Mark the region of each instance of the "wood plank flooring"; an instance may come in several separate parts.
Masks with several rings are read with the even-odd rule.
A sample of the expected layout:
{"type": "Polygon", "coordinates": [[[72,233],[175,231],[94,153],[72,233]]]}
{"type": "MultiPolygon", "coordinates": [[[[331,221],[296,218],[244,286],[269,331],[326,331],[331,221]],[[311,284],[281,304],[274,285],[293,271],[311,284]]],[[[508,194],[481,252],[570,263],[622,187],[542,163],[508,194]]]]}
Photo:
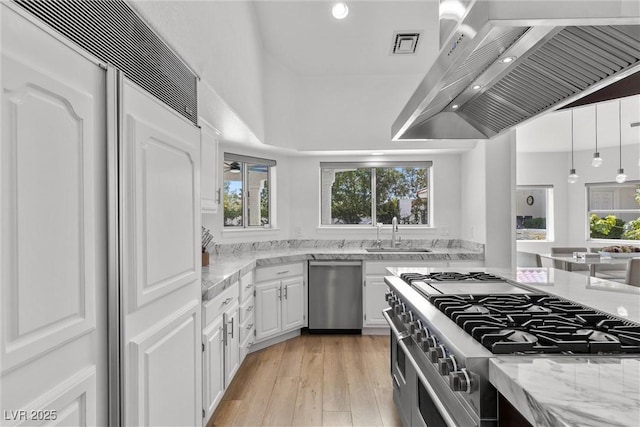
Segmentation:
{"type": "Polygon", "coordinates": [[[295,338],[248,355],[239,370],[207,426],[358,426],[400,426],[401,422],[392,399],[392,384],[389,372],[389,336],[331,335],[302,335],[295,338]]]}

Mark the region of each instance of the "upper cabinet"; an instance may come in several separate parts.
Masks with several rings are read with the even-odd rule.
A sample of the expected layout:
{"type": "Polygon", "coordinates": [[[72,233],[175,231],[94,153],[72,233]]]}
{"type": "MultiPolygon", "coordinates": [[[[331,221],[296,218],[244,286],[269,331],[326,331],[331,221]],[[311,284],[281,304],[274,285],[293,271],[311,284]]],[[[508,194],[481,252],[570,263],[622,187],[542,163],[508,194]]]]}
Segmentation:
{"type": "Polygon", "coordinates": [[[201,121],[202,126],[201,131],[201,208],[204,213],[217,213],[220,201],[220,193],[218,185],[217,174],[218,144],[218,131],[204,122],[201,121]]]}

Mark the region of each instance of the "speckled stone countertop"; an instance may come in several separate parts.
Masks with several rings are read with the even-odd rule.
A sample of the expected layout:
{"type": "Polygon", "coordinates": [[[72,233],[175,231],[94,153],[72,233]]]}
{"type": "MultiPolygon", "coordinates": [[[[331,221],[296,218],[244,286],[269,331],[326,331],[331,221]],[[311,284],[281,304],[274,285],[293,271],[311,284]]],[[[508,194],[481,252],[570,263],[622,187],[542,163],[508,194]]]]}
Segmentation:
{"type": "MultiPolygon", "coordinates": [[[[489,368],[490,381],[530,423],[536,426],[553,427],[559,426],[584,427],[619,426],[640,427],[640,355],[616,357],[610,356],[535,355],[531,356],[498,356],[491,358],[489,368]]],[[[506,269],[484,268],[488,272],[504,277],[534,291],[556,295],[634,322],[640,322],[640,288],[576,273],[550,268],[532,268],[506,269]]],[[[391,268],[392,273],[398,275],[409,270],[425,273],[432,272],[430,268],[415,269],[391,268]]],[[[470,269],[437,269],[464,272],[470,269]]]]}
{"type": "MultiPolygon", "coordinates": [[[[402,242],[402,248],[428,248],[432,252],[397,252],[375,253],[366,251],[366,247],[373,247],[373,241],[318,240],[314,241],[307,240],[277,241],[249,243],[216,247],[216,253],[211,256],[209,266],[202,268],[202,280],[203,302],[211,299],[242,276],[257,266],[312,260],[412,261],[484,261],[484,245],[452,239],[450,240],[406,240],[402,242]]],[[[388,242],[383,242],[383,247],[389,247],[388,242]]]]}

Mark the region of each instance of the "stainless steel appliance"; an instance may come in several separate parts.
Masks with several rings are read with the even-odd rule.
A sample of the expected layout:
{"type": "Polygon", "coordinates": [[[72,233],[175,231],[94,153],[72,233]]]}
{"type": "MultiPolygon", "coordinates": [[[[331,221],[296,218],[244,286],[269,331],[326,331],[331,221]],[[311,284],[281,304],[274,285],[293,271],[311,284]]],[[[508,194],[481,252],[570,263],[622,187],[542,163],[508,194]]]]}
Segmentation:
{"type": "Polygon", "coordinates": [[[627,354],[640,355],[640,325],[612,316],[555,296],[533,292],[502,278],[484,273],[435,273],[426,274],[410,273],[384,279],[390,288],[386,297],[390,307],[383,313],[391,328],[391,369],[394,386],[394,400],[405,425],[420,426],[495,426],[499,424],[497,409],[497,390],[490,384],[488,374],[490,358],[497,354],[615,354],[621,356],[627,354]]]}
{"type": "Polygon", "coordinates": [[[362,310],[362,265],[360,261],[309,261],[309,305],[308,309],[309,315],[309,331],[314,332],[346,332],[357,333],[361,332],[363,319],[362,310]]]}

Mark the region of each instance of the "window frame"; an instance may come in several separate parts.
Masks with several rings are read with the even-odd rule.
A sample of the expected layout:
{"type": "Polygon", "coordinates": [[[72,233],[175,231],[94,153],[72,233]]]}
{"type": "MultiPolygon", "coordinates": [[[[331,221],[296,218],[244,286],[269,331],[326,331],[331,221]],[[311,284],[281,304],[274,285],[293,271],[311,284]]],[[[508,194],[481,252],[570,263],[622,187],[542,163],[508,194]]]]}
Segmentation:
{"type": "MultiPolygon", "coordinates": [[[[516,242],[555,242],[554,201],[554,185],[516,185],[516,193],[520,190],[545,190],[546,204],[545,215],[546,213],[545,223],[546,239],[518,239],[516,235],[516,242]]],[[[517,206],[516,208],[516,218],[518,215],[517,206]]],[[[516,221],[516,230],[518,229],[516,221]]]]}
{"type": "Polygon", "coordinates": [[[403,227],[420,228],[434,228],[433,211],[433,162],[429,160],[421,161],[388,161],[320,162],[319,172],[320,174],[320,195],[319,200],[320,204],[319,223],[319,228],[347,228],[349,227],[367,229],[377,227],[377,177],[376,168],[423,168],[428,170],[427,175],[428,204],[427,211],[428,220],[427,224],[403,224],[403,227]],[[324,193],[323,190],[323,169],[371,169],[371,224],[323,224],[322,214],[324,193]]]}
{"type": "Polygon", "coordinates": [[[273,221],[274,203],[275,198],[273,196],[274,183],[272,178],[275,174],[275,168],[277,164],[275,160],[224,152],[223,155],[223,180],[222,195],[223,201],[225,195],[224,184],[226,180],[224,178],[224,164],[227,162],[236,162],[240,163],[241,169],[241,182],[242,188],[241,192],[242,214],[242,226],[225,225],[225,213],[224,202],[222,209],[223,231],[242,230],[255,230],[270,229],[274,227],[273,221]],[[249,171],[249,165],[262,165],[267,166],[268,198],[268,224],[252,225],[248,224],[249,213],[249,205],[248,201],[249,197],[248,185],[249,171]]]}
{"type": "Polygon", "coordinates": [[[636,189],[640,189],[640,180],[630,180],[623,183],[611,182],[585,183],[586,215],[586,224],[585,229],[586,241],[609,243],[615,243],[615,242],[631,244],[638,244],[640,241],[636,240],[611,238],[603,238],[591,237],[591,214],[597,214],[602,218],[604,217],[600,213],[606,214],[627,213],[637,213],[640,219],[640,203],[637,209],[599,209],[591,210],[591,194],[590,189],[599,187],[604,188],[612,188],[631,187],[636,186],[636,189]]]}

